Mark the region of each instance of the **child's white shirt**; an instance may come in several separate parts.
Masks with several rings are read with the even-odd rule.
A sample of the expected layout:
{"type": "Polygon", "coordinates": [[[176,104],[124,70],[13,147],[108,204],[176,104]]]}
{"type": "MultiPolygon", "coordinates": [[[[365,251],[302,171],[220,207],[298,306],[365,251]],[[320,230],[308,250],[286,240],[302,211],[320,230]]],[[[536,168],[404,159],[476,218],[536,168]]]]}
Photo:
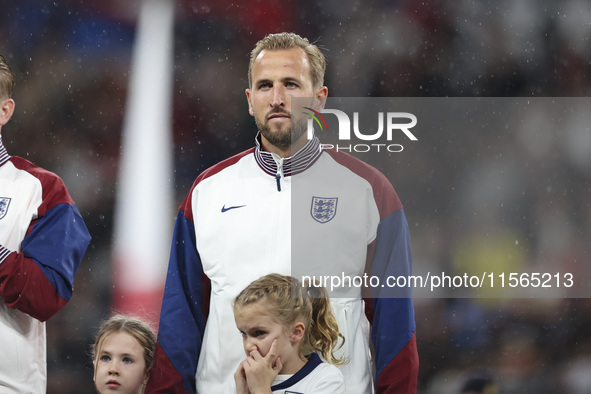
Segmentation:
{"type": "MultiPolygon", "coordinates": [[[[316,353],[312,353],[309,357],[307,362],[299,371],[292,375],[278,375],[274,381],[271,387],[273,394],[345,394],[345,387],[343,374],[336,366],[322,361],[316,353]]],[[[232,383],[227,385],[226,393],[236,394],[235,383],[232,378],[232,383]]]]}

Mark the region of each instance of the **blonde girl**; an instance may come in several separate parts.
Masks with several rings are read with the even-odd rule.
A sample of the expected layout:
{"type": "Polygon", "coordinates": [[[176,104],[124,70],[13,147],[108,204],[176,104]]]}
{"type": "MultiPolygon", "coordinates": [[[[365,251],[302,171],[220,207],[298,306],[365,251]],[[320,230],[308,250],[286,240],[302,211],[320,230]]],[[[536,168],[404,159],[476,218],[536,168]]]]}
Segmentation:
{"type": "Polygon", "coordinates": [[[112,392],[127,394],[143,394],[153,362],[156,344],[156,338],[150,327],[144,322],[138,318],[120,315],[115,315],[102,324],[92,349],[92,356],[94,367],[94,380],[97,391],[101,394],[112,392]]]}
{"type": "Polygon", "coordinates": [[[345,342],[338,330],[336,319],[332,312],[325,288],[304,288],[298,280],[292,277],[275,274],[269,274],[253,282],[236,297],[234,303],[234,312],[236,324],[243,337],[243,346],[247,357],[239,366],[234,376],[235,388],[229,390],[239,394],[299,392],[321,394],[325,393],[336,394],[345,392],[343,375],[335,365],[343,365],[346,361],[335,356],[334,352],[345,342]],[[321,361],[320,355],[329,363],[321,361]]]}

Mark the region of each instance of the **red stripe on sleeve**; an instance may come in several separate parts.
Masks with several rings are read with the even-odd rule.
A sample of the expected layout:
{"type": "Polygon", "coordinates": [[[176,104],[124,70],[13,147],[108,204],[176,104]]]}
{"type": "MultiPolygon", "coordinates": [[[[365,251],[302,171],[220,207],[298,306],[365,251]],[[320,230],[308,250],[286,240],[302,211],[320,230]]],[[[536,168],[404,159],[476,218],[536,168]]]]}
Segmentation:
{"type": "Polygon", "coordinates": [[[414,333],[411,339],[406,345],[382,372],[379,376],[377,381],[376,394],[408,394],[417,392],[417,385],[419,365],[418,353],[416,351],[416,333],[414,333]]]}
{"type": "Polygon", "coordinates": [[[4,261],[0,266],[0,293],[6,305],[12,308],[17,309],[41,321],[46,321],[59,311],[68,301],[61,297],[56,292],[54,287],[37,264],[32,259],[27,259],[21,254],[13,252],[4,261]]]}
{"type": "Polygon", "coordinates": [[[174,394],[188,394],[188,392],[182,388],[183,377],[176,370],[166,355],[160,344],[157,343],[154,362],[150,373],[150,377],[145,390],[145,394],[161,393],[174,394]]]}

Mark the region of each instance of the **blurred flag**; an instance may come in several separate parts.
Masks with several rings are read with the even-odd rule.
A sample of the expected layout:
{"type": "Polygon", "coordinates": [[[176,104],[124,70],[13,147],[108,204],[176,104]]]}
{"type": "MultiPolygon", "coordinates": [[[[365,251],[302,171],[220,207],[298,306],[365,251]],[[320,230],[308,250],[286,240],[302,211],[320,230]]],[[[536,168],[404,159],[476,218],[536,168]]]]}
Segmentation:
{"type": "Polygon", "coordinates": [[[115,221],[113,255],[113,293],[112,306],[118,312],[138,315],[153,323],[158,321],[170,247],[174,217],[172,154],[172,77],[174,5],[170,0],[144,0],[141,6],[132,56],[129,88],[124,120],[115,210],[115,221]]]}

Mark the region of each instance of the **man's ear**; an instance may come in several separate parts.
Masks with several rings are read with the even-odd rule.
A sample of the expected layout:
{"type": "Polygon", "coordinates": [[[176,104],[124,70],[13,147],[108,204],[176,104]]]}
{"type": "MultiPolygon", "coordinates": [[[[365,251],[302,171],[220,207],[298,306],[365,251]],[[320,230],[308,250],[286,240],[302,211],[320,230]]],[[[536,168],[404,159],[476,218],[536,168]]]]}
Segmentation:
{"type": "Polygon", "coordinates": [[[246,89],[245,92],[246,94],[249,107],[249,114],[252,116],[254,116],[254,112],[251,101],[251,91],[250,89],[246,89]]]}
{"type": "Polygon", "coordinates": [[[0,126],[2,126],[6,124],[10,119],[14,111],[15,105],[15,104],[14,100],[10,99],[6,99],[0,102],[0,126]]]}
{"type": "Polygon", "coordinates": [[[301,322],[297,321],[294,325],[290,336],[290,341],[293,343],[297,343],[301,341],[303,339],[305,331],[305,325],[301,322]]]}
{"type": "Polygon", "coordinates": [[[325,86],[321,86],[323,87],[318,88],[315,93],[314,105],[314,109],[318,111],[322,110],[325,106],[328,93],[328,88],[325,86]]]}

